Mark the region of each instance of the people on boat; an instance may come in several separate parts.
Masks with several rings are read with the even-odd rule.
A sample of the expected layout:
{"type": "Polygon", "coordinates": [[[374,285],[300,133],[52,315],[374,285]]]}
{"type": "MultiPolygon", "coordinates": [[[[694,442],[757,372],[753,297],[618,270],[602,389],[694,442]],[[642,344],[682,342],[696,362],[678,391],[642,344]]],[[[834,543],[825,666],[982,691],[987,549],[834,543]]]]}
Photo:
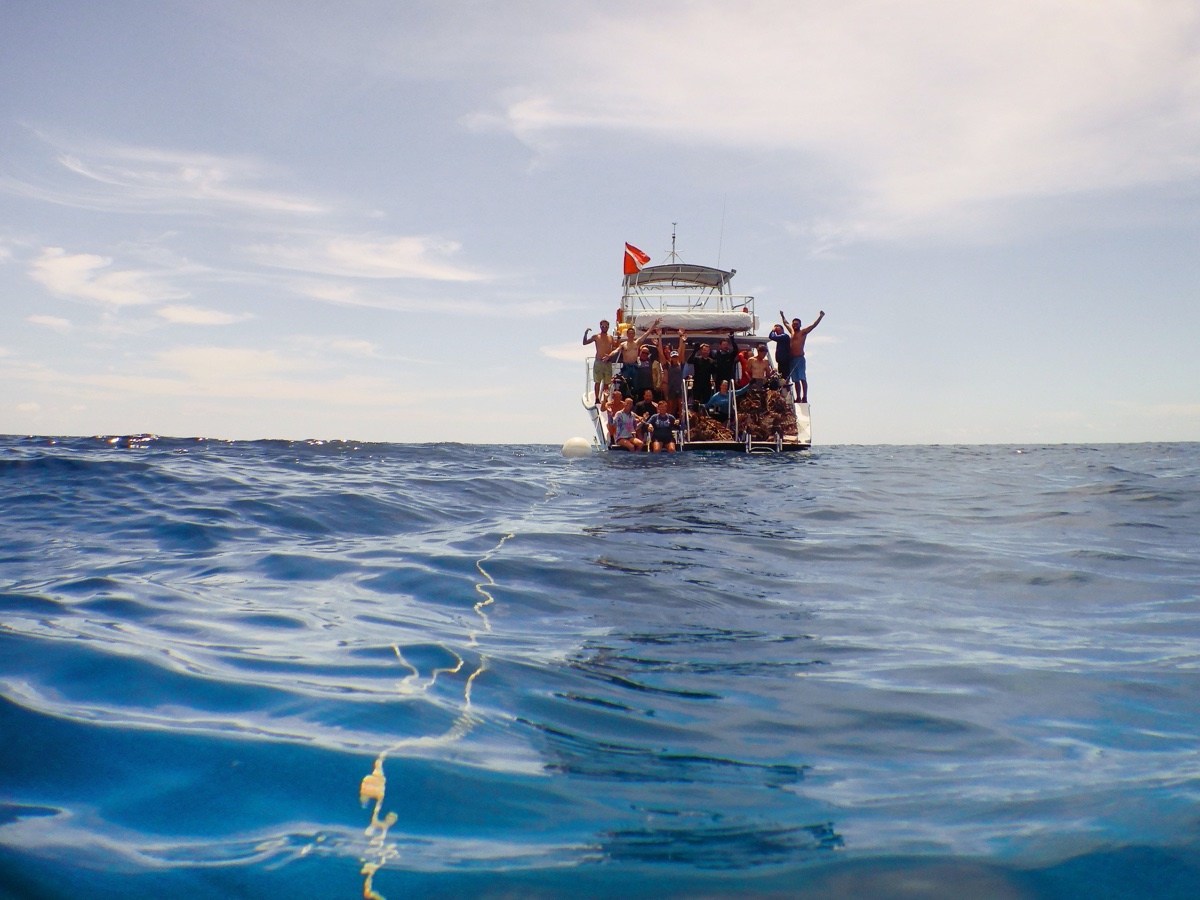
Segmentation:
{"type": "Polygon", "coordinates": [[[721,382],[718,391],[712,394],[710,398],[704,404],[705,408],[711,415],[725,420],[729,419],[731,412],[731,396],[742,397],[749,389],[749,385],[743,388],[731,391],[730,381],[726,379],[721,382]]]}
{"type": "Polygon", "coordinates": [[[606,415],[608,425],[609,439],[610,443],[615,440],[615,428],[614,423],[616,415],[624,408],[625,399],[620,389],[614,388],[610,393],[604,406],[604,410],[606,415]]]}
{"type": "MultiPolygon", "coordinates": [[[[652,355],[651,347],[645,344],[640,347],[634,371],[632,388],[634,396],[641,396],[646,392],[654,393],[654,385],[656,378],[656,369],[659,365],[656,356],[652,355]]],[[[661,382],[661,368],[657,373],[657,380],[661,382]]]]}
{"type": "Polygon", "coordinates": [[[771,372],[771,364],[767,354],[767,347],[763,344],[758,344],[753,355],[748,355],[744,370],[748,378],[748,383],[761,386],[765,384],[771,372]]]}
{"type": "Polygon", "coordinates": [[[767,338],[774,343],[775,368],[784,382],[790,377],[791,365],[790,337],[782,325],[776,322],[767,338]]]}
{"type": "Polygon", "coordinates": [[[721,340],[716,350],[712,352],[713,364],[713,384],[717,385],[723,380],[727,380],[733,383],[736,378],[736,366],[739,350],[734,332],[730,330],[727,338],[721,340]]]}
{"type": "Polygon", "coordinates": [[[621,373],[627,385],[636,385],[637,371],[641,346],[648,341],[652,333],[656,331],[661,318],[655,320],[650,329],[643,333],[641,337],[636,337],[636,329],[631,327],[625,332],[625,336],[609,355],[610,361],[621,360],[621,373]]]}
{"type": "Polygon", "coordinates": [[[633,410],[635,414],[640,417],[648,417],[654,414],[658,411],[658,405],[652,389],[648,388],[642,392],[641,400],[634,404],[633,410]]]}
{"type": "Polygon", "coordinates": [[[599,404],[602,389],[606,389],[612,379],[612,365],[608,358],[617,345],[617,339],[609,333],[610,323],[606,320],[600,320],[598,333],[592,335],[590,327],[584,330],[582,345],[595,344],[595,357],[593,363],[593,373],[595,396],[595,402],[599,404]]]}
{"type": "Polygon", "coordinates": [[[664,399],[658,403],[658,411],[647,420],[650,433],[650,452],[673,452],[677,449],[675,439],[675,432],[679,425],[679,420],[669,412],[669,401],[664,399]]]}
{"type": "Polygon", "coordinates": [[[684,378],[683,355],[686,349],[686,332],[682,329],[678,329],[678,346],[668,351],[665,340],[660,340],[657,344],[660,364],[664,371],[664,397],[668,402],[670,412],[675,415],[679,414],[682,395],[684,378]]]}
{"type": "Polygon", "coordinates": [[[798,385],[800,390],[797,402],[806,403],[808,386],[806,379],[805,345],[808,334],[818,326],[824,317],[825,313],[822,309],[817,318],[808,327],[803,327],[800,319],[794,318],[789,322],[781,310],[780,315],[790,339],[789,344],[791,363],[790,379],[794,385],[798,385]]]}
{"type": "Polygon", "coordinates": [[[750,383],[751,379],[748,365],[749,361],[754,355],[754,348],[743,346],[738,349],[736,358],[734,386],[738,388],[744,387],[750,383]]]}
{"type": "Polygon", "coordinates": [[[712,396],[714,388],[714,373],[715,361],[712,356],[711,347],[709,343],[701,343],[692,353],[688,360],[693,369],[691,395],[697,403],[704,404],[712,396]]]}
{"type": "Polygon", "coordinates": [[[623,408],[616,415],[613,420],[614,434],[614,445],[629,451],[640,451],[645,445],[644,441],[636,435],[640,421],[633,411],[634,404],[632,398],[628,398],[624,401],[623,408]]]}

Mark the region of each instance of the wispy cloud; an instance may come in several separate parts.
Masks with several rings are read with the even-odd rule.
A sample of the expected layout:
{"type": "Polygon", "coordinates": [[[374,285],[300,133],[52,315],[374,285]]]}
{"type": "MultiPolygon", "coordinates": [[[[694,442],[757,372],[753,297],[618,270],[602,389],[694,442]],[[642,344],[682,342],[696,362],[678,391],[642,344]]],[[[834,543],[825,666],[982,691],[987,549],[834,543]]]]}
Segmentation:
{"type": "Polygon", "coordinates": [[[26,321],[31,324],[49,329],[61,333],[65,333],[71,330],[72,326],[71,322],[64,318],[46,315],[31,315],[26,317],[26,321]]]}
{"type": "Polygon", "coordinates": [[[260,264],[316,274],[369,279],[423,279],[436,281],[469,282],[487,280],[487,275],[453,265],[449,259],[462,249],[457,242],[426,236],[395,236],[361,237],[346,235],[327,235],[296,239],[288,243],[253,245],[246,250],[260,264]]]}
{"type": "Polygon", "coordinates": [[[225,210],[264,214],[313,215],[330,211],[327,205],[314,199],[263,186],[282,174],[260,161],[250,158],[109,143],[81,142],[72,145],[38,134],[53,149],[56,168],[37,180],[0,177],[0,190],[61,205],[87,209],[154,212],[163,214],[225,210]]]}
{"type": "Polygon", "coordinates": [[[168,305],[157,310],[157,315],[173,324],[211,326],[227,325],[245,321],[251,317],[247,314],[234,314],[187,305],[168,305]]]}
{"type": "Polygon", "coordinates": [[[47,247],[30,265],[29,276],[56,295],[98,303],[111,307],[135,306],[158,301],[184,298],[187,294],[163,282],[156,274],[136,269],[110,270],[113,260],[107,257],[86,253],[67,253],[62,247],[47,247]]]}
{"type": "Polygon", "coordinates": [[[568,342],[554,345],[544,345],[539,348],[539,352],[545,357],[561,361],[567,361],[577,363],[581,363],[594,354],[594,349],[583,346],[578,342],[568,342]]]}
{"type": "Polygon", "coordinates": [[[278,375],[305,369],[307,363],[298,359],[288,357],[278,351],[205,346],[171,348],[156,355],[158,367],[182,377],[188,381],[208,383],[246,380],[278,375]]]}

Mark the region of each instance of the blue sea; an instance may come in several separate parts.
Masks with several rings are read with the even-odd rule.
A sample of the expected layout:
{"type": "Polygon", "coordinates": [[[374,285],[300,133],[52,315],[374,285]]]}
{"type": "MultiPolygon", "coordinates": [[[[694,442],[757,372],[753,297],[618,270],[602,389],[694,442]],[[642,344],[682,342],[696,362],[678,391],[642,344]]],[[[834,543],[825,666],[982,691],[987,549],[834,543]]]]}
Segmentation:
{"type": "Polygon", "coordinates": [[[0,897],[635,898],[1197,898],[1200,890],[1200,444],[1068,446],[833,446],[778,456],[609,454],[566,460],[557,447],[131,438],[0,438],[0,897]]]}

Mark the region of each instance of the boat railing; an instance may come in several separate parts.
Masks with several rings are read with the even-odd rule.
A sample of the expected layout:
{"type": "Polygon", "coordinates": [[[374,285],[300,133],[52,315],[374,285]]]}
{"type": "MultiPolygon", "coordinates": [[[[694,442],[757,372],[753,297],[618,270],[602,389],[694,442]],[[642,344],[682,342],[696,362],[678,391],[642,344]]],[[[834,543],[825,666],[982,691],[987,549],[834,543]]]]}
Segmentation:
{"type": "Polygon", "coordinates": [[[688,389],[689,379],[685,376],[682,381],[680,404],[680,430],[682,439],[686,442],[691,440],[691,419],[689,411],[689,393],[688,389]]]}
{"type": "Polygon", "coordinates": [[[755,315],[755,298],[750,295],[738,295],[714,292],[689,292],[674,290],[658,291],[652,288],[644,288],[624,294],[621,306],[626,313],[643,312],[733,312],[744,311],[755,315]]]}
{"type": "Polygon", "coordinates": [[[730,404],[728,424],[735,439],[736,439],[739,433],[738,426],[737,399],[737,390],[731,383],[729,392],[730,396],[730,404]]]}

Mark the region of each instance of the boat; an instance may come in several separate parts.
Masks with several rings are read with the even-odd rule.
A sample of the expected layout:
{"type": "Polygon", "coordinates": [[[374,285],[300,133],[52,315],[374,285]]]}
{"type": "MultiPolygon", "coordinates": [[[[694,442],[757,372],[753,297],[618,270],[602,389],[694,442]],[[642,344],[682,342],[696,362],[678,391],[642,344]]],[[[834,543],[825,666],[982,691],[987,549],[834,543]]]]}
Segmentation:
{"type": "MultiPolygon", "coordinates": [[[[811,417],[808,403],[796,403],[793,385],[777,376],[729,392],[729,417],[709,415],[704,403],[696,402],[703,391],[697,386],[690,360],[702,343],[716,349],[723,340],[731,340],[737,349],[755,352],[758,346],[772,343],[758,332],[760,325],[753,296],[734,293],[732,283],[736,270],[682,262],[675,250],[675,234],[667,263],[649,266],[650,258],[631,244],[627,244],[620,305],[616,313],[616,338],[624,338],[631,331],[656,349],[659,340],[677,348],[680,329],[685,333],[684,376],[677,414],[679,425],[674,434],[677,451],[714,451],[770,454],[811,449],[811,417]]],[[[596,401],[593,378],[593,359],[588,359],[585,387],[581,399],[594,431],[594,446],[597,450],[626,452],[611,441],[610,418],[605,408],[608,390],[596,401]]],[[[620,385],[621,362],[612,362],[614,383],[620,385]]]]}

